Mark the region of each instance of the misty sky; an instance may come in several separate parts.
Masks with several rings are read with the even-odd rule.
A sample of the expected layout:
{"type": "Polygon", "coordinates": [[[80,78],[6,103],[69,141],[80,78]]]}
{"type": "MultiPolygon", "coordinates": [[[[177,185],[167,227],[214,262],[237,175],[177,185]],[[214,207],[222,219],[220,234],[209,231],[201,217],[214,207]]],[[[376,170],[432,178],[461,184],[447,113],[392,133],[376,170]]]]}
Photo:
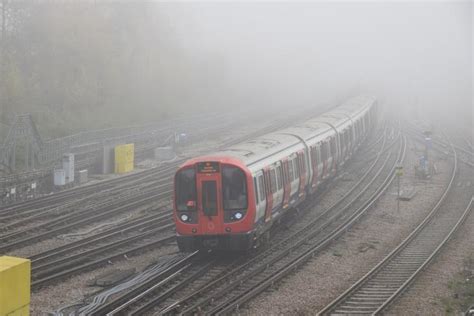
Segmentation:
{"type": "Polygon", "coordinates": [[[428,109],[453,108],[472,113],[472,5],[470,1],[458,2],[360,2],[349,2],[255,3],[244,2],[206,3],[159,3],[156,9],[162,22],[190,58],[207,60],[210,55],[221,66],[214,80],[226,83],[217,87],[229,96],[229,102],[239,102],[251,106],[262,104],[278,106],[288,104],[294,106],[326,101],[337,102],[357,93],[373,93],[389,105],[412,107],[416,104],[428,109]]]}

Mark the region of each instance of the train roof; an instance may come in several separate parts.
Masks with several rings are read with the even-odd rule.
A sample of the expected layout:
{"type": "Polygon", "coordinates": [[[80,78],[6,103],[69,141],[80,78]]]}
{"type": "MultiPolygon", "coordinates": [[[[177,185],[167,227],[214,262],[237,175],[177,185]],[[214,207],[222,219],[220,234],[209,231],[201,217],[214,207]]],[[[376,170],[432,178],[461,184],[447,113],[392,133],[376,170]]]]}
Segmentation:
{"type": "Polygon", "coordinates": [[[354,118],[368,110],[375,101],[375,97],[362,97],[353,98],[342,105],[330,111],[316,117],[300,123],[288,128],[274,132],[231,146],[225,150],[191,160],[190,163],[199,161],[212,160],[224,162],[225,157],[233,157],[232,161],[239,161],[248,166],[255,164],[266,159],[267,157],[275,155],[298,146],[304,148],[302,141],[308,142],[317,138],[323,139],[335,132],[334,128],[342,128],[354,118]]]}
{"type": "Polygon", "coordinates": [[[284,151],[295,146],[301,145],[301,141],[293,135],[282,133],[282,131],[277,131],[279,132],[270,133],[254,139],[246,141],[236,145],[232,146],[224,151],[218,153],[221,155],[231,155],[239,158],[247,165],[252,164],[278,152],[284,151]]]}

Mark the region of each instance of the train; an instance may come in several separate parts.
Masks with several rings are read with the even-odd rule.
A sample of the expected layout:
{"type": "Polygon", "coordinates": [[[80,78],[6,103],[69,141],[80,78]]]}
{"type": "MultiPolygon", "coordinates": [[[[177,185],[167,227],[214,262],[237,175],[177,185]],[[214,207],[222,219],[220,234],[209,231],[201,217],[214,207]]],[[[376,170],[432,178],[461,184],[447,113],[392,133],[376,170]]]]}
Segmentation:
{"type": "Polygon", "coordinates": [[[377,99],[372,96],[357,96],[323,114],[300,123],[232,146],[222,151],[188,160],[176,170],[174,181],[174,204],[173,215],[176,228],[177,243],[180,251],[187,252],[204,249],[213,250],[246,251],[272,239],[270,233],[272,227],[288,214],[295,213],[301,203],[337,174],[351,156],[364,140],[376,122],[377,110],[377,99]]]}

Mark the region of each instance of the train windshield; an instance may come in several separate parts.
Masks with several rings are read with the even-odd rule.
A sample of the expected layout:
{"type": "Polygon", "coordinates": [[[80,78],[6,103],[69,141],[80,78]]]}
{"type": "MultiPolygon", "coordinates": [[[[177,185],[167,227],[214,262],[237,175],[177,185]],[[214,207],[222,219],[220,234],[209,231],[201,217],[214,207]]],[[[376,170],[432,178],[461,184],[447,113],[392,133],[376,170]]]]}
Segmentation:
{"type": "Polygon", "coordinates": [[[176,206],[178,211],[187,211],[196,210],[197,201],[196,192],[196,177],[194,169],[183,169],[177,173],[176,178],[176,206]]]}
{"type": "Polygon", "coordinates": [[[224,210],[228,210],[247,209],[247,193],[246,178],[244,172],[240,169],[235,167],[227,166],[223,166],[222,171],[223,201],[224,210]]]}

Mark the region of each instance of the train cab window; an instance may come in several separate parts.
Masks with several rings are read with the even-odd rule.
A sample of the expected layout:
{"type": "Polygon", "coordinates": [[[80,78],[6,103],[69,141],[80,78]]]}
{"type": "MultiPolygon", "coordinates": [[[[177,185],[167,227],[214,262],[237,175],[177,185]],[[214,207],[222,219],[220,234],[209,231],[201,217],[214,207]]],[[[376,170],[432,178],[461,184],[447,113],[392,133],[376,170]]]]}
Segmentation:
{"type": "Polygon", "coordinates": [[[213,216],[217,215],[217,188],[216,181],[203,181],[202,184],[202,207],[203,211],[206,216],[213,216]]]}
{"type": "Polygon", "coordinates": [[[260,198],[260,202],[264,201],[266,199],[264,191],[264,179],[263,175],[260,175],[258,179],[259,194],[260,198]]]}
{"type": "Polygon", "coordinates": [[[191,169],[184,169],[178,172],[175,181],[176,201],[177,211],[189,211],[196,210],[197,199],[196,186],[196,179],[195,170],[190,168],[191,169]]]}
{"type": "Polygon", "coordinates": [[[277,191],[276,174],[275,168],[270,171],[270,180],[271,188],[271,192],[274,193],[277,191]]]}
{"type": "Polygon", "coordinates": [[[276,170],[277,170],[277,181],[278,189],[279,191],[282,187],[282,178],[283,174],[282,173],[282,169],[281,165],[279,165],[276,170]]]}
{"type": "Polygon", "coordinates": [[[227,166],[223,166],[222,171],[222,186],[223,202],[224,210],[228,210],[243,209],[247,208],[247,191],[246,178],[244,172],[240,169],[235,167],[227,166]]]}

